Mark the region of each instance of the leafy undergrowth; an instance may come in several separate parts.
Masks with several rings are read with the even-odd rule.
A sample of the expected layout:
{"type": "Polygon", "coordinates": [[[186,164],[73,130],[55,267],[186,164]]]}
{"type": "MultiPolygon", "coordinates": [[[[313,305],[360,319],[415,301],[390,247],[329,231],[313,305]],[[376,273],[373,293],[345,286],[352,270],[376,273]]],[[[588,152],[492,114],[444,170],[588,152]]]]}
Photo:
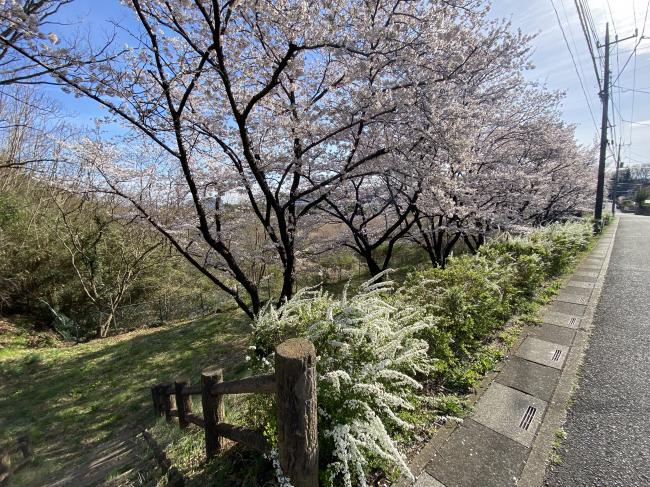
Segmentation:
{"type": "Polygon", "coordinates": [[[35,462],[12,479],[12,485],[42,485],[46,479],[57,478],[63,468],[82,462],[86,453],[99,443],[126,431],[136,431],[156,425],[151,406],[150,387],[157,382],[168,381],[179,375],[198,377],[203,368],[210,365],[222,365],[228,378],[236,377],[244,372],[245,341],[249,328],[239,312],[226,312],[214,318],[138,331],[115,337],[73,346],[26,348],[29,334],[18,334],[11,344],[4,340],[0,361],[0,441],[7,441],[27,432],[34,443],[35,462]]]}
{"type": "Polygon", "coordinates": [[[0,318],[0,361],[6,356],[11,356],[16,350],[28,348],[43,348],[60,346],[62,343],[59,337],[55,333],[48,330],[37,330],[33,327],[30,319],[22,316],[12,316],[11,320],[8,320],[0,318]]]}

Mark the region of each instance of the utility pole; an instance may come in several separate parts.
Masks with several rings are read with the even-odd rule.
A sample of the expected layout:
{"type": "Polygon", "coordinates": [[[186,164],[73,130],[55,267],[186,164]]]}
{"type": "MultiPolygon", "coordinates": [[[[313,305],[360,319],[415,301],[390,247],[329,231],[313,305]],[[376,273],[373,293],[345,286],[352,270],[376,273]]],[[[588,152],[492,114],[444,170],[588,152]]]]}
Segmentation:
{"type": "MultiPolygon", "coordinates": [[[[634,35],[621,39],[616,38],[614,41],[610,42],[609,31],[609,24],[606,23],[605,43],[602,45],[598,44],[598,47],[605,47],[604,70],[604,74],[602,82],[602,87],[600,95],[602,101],[603,107],[601,126],[601,135],[598,174],[596,196],[596,201],[594,215],[594,233],[600,233],[602,226],[602,215],[604,191],[604,187],[606,156],[608,141],[608,115],[609,97],[610,75],[610,45],[638,36],[638,30],[636,30],[634,35]]],[[[618,172],[618,167],[619,161],[616,161],[618,172]]],[[[620,145],[619,147],[619,158],[620,160],[620,145]]]]}
{"type": "Polygon", "coordinates": [[[600,233],[602,226],[602,214],[603,202],[604,184],[608,131],[608,117],[609,95],[610,72],[609,65],[610,52],[609,31],[609,23],[606,24],[605,44],[604,75],[602,83],[601,98],[603,107],[601,125],[601,135],[598,174],[596,193],[596,201],[594,215],[594,233],[600,233]]]}

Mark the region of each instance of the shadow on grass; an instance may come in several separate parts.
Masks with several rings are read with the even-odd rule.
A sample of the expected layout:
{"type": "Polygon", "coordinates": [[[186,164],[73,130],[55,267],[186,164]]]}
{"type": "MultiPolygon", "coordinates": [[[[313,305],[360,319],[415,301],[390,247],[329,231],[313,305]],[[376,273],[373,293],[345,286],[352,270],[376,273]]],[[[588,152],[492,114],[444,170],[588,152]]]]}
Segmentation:
{"type": "Polygon", "coordinates": [[[36,463],[15,478],[15,482],[27,485],[38,485],[44,478],[54,478],[63,469],[81,462],[94,446],[117,435],[138,431],[155,423],[151,402],[150,387],[157,382],[170,381],[179,374],[197,381],[203,368],[209,365],[223,366],[227,378],[239,376],[246,370],[244,359],[248,328],[242,314],[233,311],[211,318],[189,323],[139,331],[124,336],[106,339],[66,348],[21,350],[0,360],[0,420],[1,440],[5,441],[25,433],[29,434],[35,447],[36,463]]]}

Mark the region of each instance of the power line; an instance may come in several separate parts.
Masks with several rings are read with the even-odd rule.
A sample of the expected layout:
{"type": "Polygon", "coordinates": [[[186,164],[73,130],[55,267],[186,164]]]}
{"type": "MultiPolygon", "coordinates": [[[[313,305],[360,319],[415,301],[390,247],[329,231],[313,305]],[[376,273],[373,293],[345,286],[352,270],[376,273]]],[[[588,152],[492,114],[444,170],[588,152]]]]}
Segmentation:
{"type": "MultiPolygon", "coordinates": [[[[591,33],[593,37],[593,43],[596,47],[597,52],[599,48],[598,42],[599,36],[595,24],[592,13],[587,0],[579,0],[582,6],[583,12],[585,12],[589,25],[591,33]]],[[[601,61],[601,68],[602,66],[602,59],[601,61]]]]}
{"type": "Polygon", "coordinates": [[[619,37],[618,36],[614,20],[614,17],[612,13],[610,2],[609,0],[606,0],[607,5],[612,24],[613,30],[614,30],[615,38],[619,37]]]}
{"type": "Polygon", "coordinates": [[[648,12],[650,8],[650,0],[648,0],[641,34],[632,52],[626,61],[623,67],[619,72],[617,77],[613,82],[616,83],[629,63],[629,62],[633,55],[636,55],[639,46],[641,42],[644,38],[644,35],[648,17],[648,12]]]}
{"type": "Polygon", "coordinates": [[[578,16],[580,21],[581,28],[584,35],[593,65],[597,81],[599,86],[601,86],[600,74],[600,70],[598,69],[597,62],[593,44],[590,36],[587,15],[583,7],[582,6],[582,2],[578,0],[574,0],[575,5],[578,12],[578,16]]]}
{"type": "Polygon", "coordinates": [[[649,126],[650,126],[650,121],[646,122],[640,122],[624,119],[623,120],[624,122],[636,125],[649,126]]]}
{"type": "Polygon", "coordinates": [[[581,88],[590,113],[595,129],[598,130],[598,126],[592,109],[589,100],[583,81],[580,75],[576,61],[568,40],[557,9],[554,0],[551,0],[551,3],[556,16],[557,21],[563,36],[565,43],[570,55],[576,74],[580,83],[581,88]]]}
{"type": "Polygon", "coordinates": [[[587,77],[585,73],[585,70],[580,58],[577,54],[579,52],[578,48],[573,31],[566,6],[564,0],[560,0],[562,7],[567,28],[573,47],[582,76],[582,79],[586,81],[587,77]]]}

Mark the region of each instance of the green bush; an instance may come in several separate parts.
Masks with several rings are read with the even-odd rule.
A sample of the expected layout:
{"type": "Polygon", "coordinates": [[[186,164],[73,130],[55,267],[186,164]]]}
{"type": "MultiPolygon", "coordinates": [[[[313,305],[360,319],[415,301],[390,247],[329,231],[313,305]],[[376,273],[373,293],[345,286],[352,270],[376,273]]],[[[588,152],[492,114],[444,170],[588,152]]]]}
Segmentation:
{"type": "Polygon", "coordinates": [[[588,248],[593,232],[592,227],[588,221],[578,221],[561,224],[555,223],[542,228],[532,233],[529,238],[533,242],[541,244],[547,247],[548,251],[545,261],[545,268],[548,278],[560,276],[571,266],[574,261],[576,256],[588,248]]]}
{"type": "MultiPolygon", "coordinates": [[[[256,372],[269,372],[272,368],[274,347],[287,338],[302,336],[312,341],[318,353],[317,370],[318,375],[319,445],[322,485],[366,485],[365,472],[378,468],[388,471],[399,469],[408,473],[406,462],[392,438],[396,432],[411,427],[400,416],[401,410],[413,410],[412,396],[421,386],[414,378],[419,374],[427,376],[432,371],[426,342],[416,337],[418,333],[430,327],[432,323],[414,318],[417,312],[412,306],[396,307],[390,304],[391,283],[371,281],[364,284],[356,295],[349,297],[345,294],[339,299],[319,290],[303,290],[279,309],[268,307],[255,321],[249,358],[256,372]]],[[[271,440],[275,435],[270,403],[257,401],[258,409],[253,408],[252,420],[264,425],[271,440]]]]}
{"type": "Polygon", "coordinates": [[[561,275],[573,264],[577,255],[588,248],[592,233],[590,223],[581,221],[562,224],[553,224],[539,229],[526,236],[503,235],[485,244],[476,255],[467,255],[451,258],[445,269],[437,268],[414,272],[408,275],[397,296],[397,301],[418,307],[422,317],[432,322],[433,326],[421,332],[420,336],[428,342],[430,356],[437,359],[436,368],[447,386],[462,391],[475,384],[486,371],[477,362],[482,356],[483,347],[513,315],[526,313],[533,309],[536,298],[546,281],[561,275]]]}
{"type": "Polygon", "coordinates": [[[488,259],[496,260],[500,259],[510,265],[513,271],[511,286],[514,290],[514,296],[515,300],[512,304],[516,306],[527,300],[532,300],[540,287],[548,276],[546,271],[547,263],[550,259],[550,249],[542,243],[525,237],[502,237],[485,244],[478,253],[488,259]]]}
{"type": "Polygon", "coordinates": [[[449,259],[448,265],[443,269],[437,268],[411,273],[398,293],[398,299],[402,302],[417,306],[425,316],[433,317],[435,326],[424,331],[423,335],[429,344],[433,357],[448,362],[469,357],[479,348],[486,336],[502,326],[512,313],[512,297],[516,290],[512,286],[514,271],[511,261],[500,256],[465,255],[449,259]]]}

